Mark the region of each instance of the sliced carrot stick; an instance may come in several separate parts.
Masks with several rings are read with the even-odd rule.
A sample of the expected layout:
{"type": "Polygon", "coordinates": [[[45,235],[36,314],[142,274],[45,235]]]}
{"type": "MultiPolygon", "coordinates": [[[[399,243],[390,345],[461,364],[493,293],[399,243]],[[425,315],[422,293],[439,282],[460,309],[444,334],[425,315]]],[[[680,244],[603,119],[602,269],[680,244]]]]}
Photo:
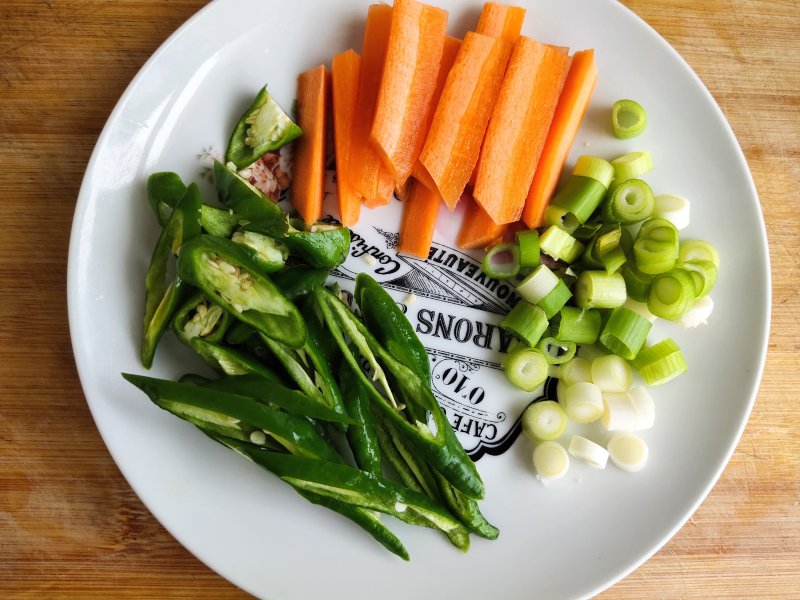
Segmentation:
{"type": "Polygon", "coordinates": [[[546,207],[553,194],[582,121],[584,117],[597,82],[597,70],[594,58],[594,49],[578,51],[573,55],[571,65],[539,160],[523,211],[523,219],[528,226],[533,228],[544,224],[543,219],[546,207]]]}
{"type": "Polygon", "coordinates": [[[398,251],[402,253],[413,255],[426,260],[429,255],[440,206],[442,202],[441,197],[438,192],[430,189],[415,180],[409,179],[410,191],[403,207],[403,215],[401,224],[398,251]]]}
{"type": "Polygon", "coordinates": [[[496,225],[488,215],[474,199],[471,195],[465,193],[461,200],[466,203],[464,216],[457,240],[458,247],[465,249],[484,248],[501,238],[508,226],[504,225],[496,225]]]}
{"type": "Polygon", "coordinates": [[[352,132],[355,116],[360,65],[360,57],[353,49],[333,56],[331,71],[333,106],[334,144],[336,161],[338,202],[341,223],[349,227],[356,224],[360,213],[361,199],[355,189],[348,160],[350,151],[352,132]]]}
{"type": "Polygon", "coordinates": [[[511,6],[495,2],[488,2],[484,4],[477,26],[476,32],[488,36],[502,39],[512,44],[515,43],[520,34],[526,12],[526,8],[511,6]]]}
{"type": "Polygon", "coordinates": [[[371,138],[389,171],[397,183],[402,185],[409,176],[423,146],[427,132],[424,125],[431,110],[446,34],[448,12],[441,9],[430,6],[414,0],[394,0],[391,30],[371,134],[371,138]]]}
{"type": "MultiPolygon", "coordinates": [[[[461,40],[448,36],[445,40],[436,87],[433,97],[431,110],[429,111],[423,127],[426,139],[448,75],[451,69],[461,45],[461,40]]],[[[421,183],[431,189],[436,189],[435,183],[422,163],[417,159],[412,170],[412,176],[421,183]]]]}
{"type": "Polygon", "coordinates": [[[370,140],[370,136],[385,57],[392,19],[392,7],[384,4],[374,4],[369,7],[367,16],[362,49],[357,100],[350,157],[347,164],[352,171],[352,180],[358,193],[364,199],[366,206],[371,206],[388,203],[391,199],[394,188],[394,182],[370,140]]]}
{"type": "Polygon", "coordinates": [[[329,75],[325,66],[321,65],[299,75],[297,87],[297,111],[298,123],[304,134],[296,142],[294,162],[294,172],[291,197],[292,204],[306,223],[311,224],[321,219],[324,194],[325,164],[325,154],[329,85],[329,75]]]}
{"type": "Polygon", "coordinates": [[[570,58],[567,49],[542,44],[522,35],[515,44],[489,123],[481,150],[473,193],[476,200],[498,225],[520,220],[534,174],[570,64],[570,58]]]}
{"type": "Polygon", "coordinates": [[[452,210],[462,193],[479,156],[481,144],[503,76],[505,65],[505,44],[500,40],[472,32],[467,32],[448,76],[430,128],[420,160],[429,173],[446,204],[452,210]]]}

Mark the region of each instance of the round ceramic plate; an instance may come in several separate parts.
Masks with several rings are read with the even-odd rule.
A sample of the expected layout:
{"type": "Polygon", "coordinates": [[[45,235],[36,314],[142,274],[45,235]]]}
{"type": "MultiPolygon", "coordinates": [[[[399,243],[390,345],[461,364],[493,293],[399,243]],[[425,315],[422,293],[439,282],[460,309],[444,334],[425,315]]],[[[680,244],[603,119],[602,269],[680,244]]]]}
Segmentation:
{"type": "MultiPolygon", "coordinates": [[[[147,507],[182,544],[229,581],[260,597],[281,600],[321,597],[398,598],[434,593],[441,598],[571,598],[589,596],[612,584],[650,556],[684,523],[714,484],[738,441],[756,393],[765,353],[769,317],[770,281],[764,225],[751,176],[728,124],[702,83],[671,47],[631,12],[611,0],[528,0],[524,33],[546,43],[596,50],[600,81],[568,164],[584,153],[612,157],[636,149],[651,150],[657,168],[646,177],[656,192],[681,194],[692,200],[692,221],[682,236],[710,240],[718,249],[723,263],[713,297],[716,307],[708,325],[687,332],[670,323],[656,325],[650,339],[672,336],[682,347],[691,370],[684,376],[653,391],[657,407],[656,427],[642,433],[651,451],[646,470],[633,475],[611,467],[599,471],[575,461],[566,477],[544,488],[530,470],[531,443],[519,435],[519,415],[531,398],[506,385],[498,367],[507,343],[496,326],[514,294],[480,276],[475,254],[458,252],[454,243],[460,215],[442,211],[429,261],[415,260],[395,254],[400,203],[365,212],[354,233],[350,256],[335,275],[347,288],[358,271],[370,272],[401,302],[430,352],[435,392],[466,448],[476,460],[488,490],[482,511],[502,532],[496,542],[475,538],[466,556],[451,547],[442,535],[385,519],[412,554],[408,564],[389,554],[349,521],[308,503],[274,477],[210,441],[191,426],[158,409],[119,376],[121,372],[143,372],[138,359],[144,276],[158,230],[145,198],[145,180],[152,171],[169,170],[201,183],[207,202],[214,192],[206,177],[207,155],[223,151],[235,121],[264,82],[283,106],[291,106],[297,74],[351,47],[358,49],[368,2],[229,0],[212,3],[181,27],[147,63],[122,97],[104,129],[88,167],[76,209],[69,258],[68,296],[71,334],[82,385],[101,434],[120,469],[147,507]],[[640,138],[620,142],[609,134],[609,106],[621,97],[635,98],[647,108],[650,127],[640,138]]],[[[174,377],[203,366],[168,334],[158,349],[153,376],[174,377]]],[[[475,24],[482,3],[441,0],[436,3],[450,11],[450,34],[461,36],[475,24]]],[[[581,430],[603,444],[608,436],[599,428],[581,430]]]]}

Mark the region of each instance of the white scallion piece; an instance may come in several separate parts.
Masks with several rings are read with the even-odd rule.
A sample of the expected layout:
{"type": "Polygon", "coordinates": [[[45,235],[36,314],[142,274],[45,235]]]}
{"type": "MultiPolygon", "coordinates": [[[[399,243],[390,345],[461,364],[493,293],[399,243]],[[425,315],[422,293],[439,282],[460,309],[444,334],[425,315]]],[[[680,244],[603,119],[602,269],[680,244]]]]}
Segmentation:
{"type": "Polygon", "coordinates": [[[591,423],[600,419],[604,412],[603,398],[601,389],[596,384],[585,382],[579,382],[569,386],[565,391],[565,410],[567,417],[578,423],[591,423]]]}
{"type": "Polygon", "coordinates": [[[563,381],[568,385],[572,385],[581,382],[591,382],[591,361],[585,358],[575,356],[570,360],[558,366],[558,375],[559,381],[563,381]]]}
{"type": "Polygon", "coordinates": [[[577,435],[573,435],[569,445],[569,453],[575,457],[594,467],[601,469],[605,469],[609,455],[608,451],[598,444],[584,437],[577,435]]]}
{"type": "Polygon", "coordinates": [[[636,406],[631,396],[628,392],[603,392],[604,412],[600,422],[608,431],[634,431],[637,427],[637,413],[636,406]]]}
{"type": "Polygon", "coordinates": [[[595,358],[592,362],[591,368],[592,382],[598,386],[604,392],[622,392],[626,391],[630,388],[632,381],[632,369],[626,360],[614,354],[610,354],[595,358]]]}
{"type": "Polygon", "coordinates": [[[649,429],[653,426],[655,417],[655,404],[651,395],[645,386],[634,386],[628,392],[634,404],[636,411],[636,422],[634,431],[649,429]]]}
{"type": "Polygon", "coordinates": [[[612,462],[620,468],[626,471],[633,472],[639,471],[646,465],[649,453],[648,447],[642,439],[632,433],[622,432],[614,435],[609,441],[607,445],[607,449],[612,462]]]}
{"type": "Polygon", "coordinates": [[[694,304],[679,320],[680,325],[685,328],[694,328],[707,323],[707,321],[713,311],[714,305],[713,300],[708,296],[703,296],[696,300],[694,304]]]}
{"type": "Polygon", "coordinates": [[[563,434],[567,424],[567,416],[561,405],[557,402],[550,400],[544,400],[535,403],[528,407],[523,414],[522,419],[522,426],[525,433],[530,439],[547,441],[556,439],[563,434]]]}
{"type": "Polygon", "coordinates": [[[536,304],[549,294],[556,286],[560,280],[556,274],[545,265],[540,265],[517,286],[517,293],[523,298],[532,304],[536,304]]]}
{"type": "Polygon", "coordinates": [[[563,477],[569,469],[569,457],[565,449],[559,443],[552,441],[546,441],[536,446],[533,452],[533,464],[538,476],[545,482],[552,479],[557,479],[563,477]]]}
{"type": "Polygon", "coordinates": [[[677,230],[681,230],[689,225],[690,217],[690,203],[685,197],[669,194],[663,194],[655,197],[655,203],[653,216],[663,218],[671,222],[677,230]]]}

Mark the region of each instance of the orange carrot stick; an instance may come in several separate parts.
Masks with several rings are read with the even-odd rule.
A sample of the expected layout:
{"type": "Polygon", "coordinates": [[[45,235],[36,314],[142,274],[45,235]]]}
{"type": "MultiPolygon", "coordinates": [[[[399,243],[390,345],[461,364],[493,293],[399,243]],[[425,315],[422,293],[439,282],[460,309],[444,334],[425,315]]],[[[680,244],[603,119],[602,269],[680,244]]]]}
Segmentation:
{"type": "Polygon", "coordinates": [[[333,104],[334,143],[336,162],[338,204],[341,223],[349,227],[356,224],[360,213],[361,199],[355,190],[349,160],[352,132],[355,116],[360,64],[360,57],[355,51],[350,50],[333,56],[331,72],[333,104]]]}
{"type": "Polygon", "coordinates": [[[326,142],[329,76],[326,68],[322,65],[300,74],[297,87],[297,111],[298,123],[304,134],[296,141],[291,198],[292,204],[306,223],[311,224],[321,219],[324,194],[325,164],[325,146],[326,142]]]}
{"type": "Polygon", "coordinates": [[[534,176],[523,211],[523,219],[528,226],[533,228],[544,224],[544,213],[558,182],[565,163],[587,109],[597,82],[597,70],[594,58],[594,50],[577,51],[573,56],[571,64],[534,176]]]}
{"type": "Polygon", "coordinates": [[[481,144],[502,79],[505,66],[505,44],[499,40],[469,31],[464,39],[448,76],[423,149],[419,159],[429,173],[446,204],[452,210],[462,193],[479,156],[481,144]]]}
{"type": "Polygon", "coordinates": [[[512,223],[520,218],[536,168],[570,64],[570,58],[567,49],[542,44],[532,39],[521,36],[515,44],[489,123],[481,150],[473,193],[476,200],[497,224],[512,223]]]}
{"type": "Polygon", "coordinates": [[[442,198],[437,191],[431,190],[415,180],[409,180],[410,191],[403,207],[403,215],[401,224],[398,251],[402,253],[413,255],[426,260],[429,255],[442,198]]]}
{"type": "Polygon", "coordinates": [[[511,6],[495,2],[488,2],[484,4],[477,26],[476,32],[488,36],[503,39],[511,44],[515,43],[520,34],[523,22],[526,12],[526,8],[511,6]]]}
{"type": "Polygon", "coordinates": [[[385,57],[392,19],[392,6],[376,4],[369,6],[363,41],[355,117],[349,162],[356,191],[364,199],[366,206],[371,206],[388,203],[391,199],[394,188],[394,182],[370,140],[370,136],[385,57]]]}
{"type": "Polygon", "coordinates": [[[448,12],[414,0],[394,0],[391,29],[374,119],[371,132],[371,139],[396,183],[403,184],[409,176],[422,148],[427,131],[423,127],[431,109],[445,40],[448,12]]]}
{"type": "Polygon", "coordinates": [[[501,238],[508,226],[504,225],[496,225],[488,215],[470,195],[465,193],[462,199],[466,204],[464,216],[457,240],[458,247],[465,249],[484,248],[501,238]]]}
{"type": "MultiPolygon", "coordinates": [[[[451,69],[461,45],[461,40],[448,36],[445,40],[436,87],[433,97],[431,110],[429,111],[423,127],[426,139],[448,75],[451,69]]],[[[417,159],[412,170],[412,176],[421,183],[430,189],[436,190],[435,183],[422,163],[417,159]]]]}

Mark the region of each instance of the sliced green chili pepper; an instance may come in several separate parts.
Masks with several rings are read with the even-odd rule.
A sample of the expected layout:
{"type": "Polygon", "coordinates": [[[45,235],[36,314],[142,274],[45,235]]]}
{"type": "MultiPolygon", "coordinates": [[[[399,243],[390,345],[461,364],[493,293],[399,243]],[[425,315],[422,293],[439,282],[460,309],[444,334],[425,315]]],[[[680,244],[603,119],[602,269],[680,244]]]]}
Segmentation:
{"type": "Polygon", "coordinates": [[[288,299],[294,301],[303,296],[310,294],[317,285],[321,285],[325,283],[329,275],[329,270],[311,267],[312,266],[298,264],[285,267],[271,276],[274,283],[283,293],[288,299]]]}
{"type": "Polygon", "coordinates": [[[302,349],[294,349],[262,335],[262,340],[276,356],[301,391],[311,399],[341,414],[347,414],[341,392],[331,373],[327,362],[312,338],[308,336],[302,349]]]}
{"type": "Polygon", "coordinates": [[[428,354],[408,319],[387,292],[371,276],[361,273],[356,276],[354,296],[367,326],[376,338],[395,358],[413,370],[429,385],[431,380],[428,354]]]}
{"type": "Polygon", "coordinates": [[[231,240],[235,243],[243,245],[253,250],[255,259],[264,272],[269,273],[278,271],[284,267],[288,254],[288,250],[285,245],[270,237],[251,231],[237,231],[232,235],[231,240]]]}
{"type": "Polygon", "coordinates": [[[200,235],[183,246],[178,262],[178,276],[204,291],[213,302],[217,303],[239,320],[249,324],[266,336],[294,348],[302,347],[307,334],[303,319],[295,305],[287,299],[261,270],[252,255],[252,250],[227,240],[206,235],[200,235]]]}
{"type": "Polygon", "coordinates": [[[187,345],[191,345],[191,341],[195,338],[201,338],[210,342],[220,342],[225,336],[227,330],[234,320],[230,314],[224,311],[222,307],[211,302],[205,294],[198,292],[191,296],[176,312],[172,322],[173,329],[178,338],[187,345]]]}
{"type": "Polygon", "coordinates": [[[235,321],[228,330],[225,339],[226,343],[236,346],[244,344],[252,337],[257,335],[257,331],[249,325],[240,321],[235,321]]]}
{"type": "MultiPolygon", "coordinates": [[[[323,223],[312,225],[309,230],[305,229],[303,222],[297,219],[291,219],[291,226],[281,240],[289,249],[290,253],[309,265],[316,268],[331,270],[343,263],[350,248],[350,229],[341,226],[323,223]]],[[[245,227],[251,229],[250,224],[245,227]]]]}
{"type": "MultiPolygon", "coordinates": [[[[256,462],[295,487],[368,509],[380,511],[415,525],[426,525],[449,533],[460,534],[468,539],[467,530],[442,507],[425,496],[391,481],[370,475],[348,465],[252,448],[248,448],[244,451],[256,462]]],[[[240,448],[244,445],[231,439],[231,445],[240,448]]]]}
{"type": "Polygon", "coordinates": [[[291,415],[344,424],[353,424],[357,422],[345,414],[335,411],[313,400],[303,393],[283,386],[279,377],[273,374],[270,378],[266,378],[261,375],[246,375],[231,377],[226,377],[206,383],[205,387],[252,398],[284,410],[291,415]]]}
{"type": "Polygon", "coordinates": [[[179,175],[173,172],[156,172],[149,176],[147,182],[147,194],[149,203],[160,225],[165,226],[173,209],[186,191],[186,186],[182,181],[179,175]]]}
{"type": "Polygon", "coordinates": [[[189,344],[192,349],[214,369],[228,376],[239,376],[255,374],[269,379],[273,373],[270,369],[255,357],[239,350],[199,338],[193,338],[189,344]]]}
{"type": "Polygon", "coordinates": [[[219,199],[226,207],[234,211],[240,220],[240,224],[246,225],[249,230],[281,237],[287,230],[287,221],[285,213],[278,205],[234,171],[218,161],[214,161],[214,177],[219,199]]]}
{"type": "Polygon", "coordinates": [[[239,225],[239,217],[229,209],[218,208],[204,203],[201,208],[201,221],[202,227],[208,234],[219,237],[230,238],[234,231],[239,225]]]}
{"type": "Polygon", "coordinates": [[[234,163],[238,169],[242,169],[252,164],[267,152],[278,149],[302,135],[302,131],[281,108],[268,92],[265,85],[257,94],[252,104],[244,113],[235,127],[229,142],[226,154],[226,161],[234,163]]]}
{"type": "Polygon", "coordinates": [[[250,433],[255,430],[263,430],[289,451],[307,457],[329,461],[342,461],[341,457],[322,439],[308,420],[272,408],[256,400],[243,396],[192,384],[176,382],[131,374],[123,373],[124,378],[148,395],[155,404],[179,416],[187,415],[197,419],[212,422],[217,421],[229,427],[246,425],[253,428],[250,433]]]}
{"type": "Polygon", "coordinates": [[[179,276],[171,285],[166,285],[167,269],[170,256],[177,253],[184,243],[188,242],[200,233],[199,215],[201,201],[198,187],[193,183],[186,191],[172,212],[156,244],[145,280],[146,297],[145,302],[145,313],[141,346],[141,359],[143,366],[150,369],[158,342],[176,309],[180,306],[183,296],[184,286],[179,276]]]}
{"type": "Polygon", "coordinates": [[[341,363],[339,371],[339,384],[347,411],[354,419],[355,424],[351,424],[347,432],[347,438],[356,463],[360,469],[377,476],[382,475],[381,456],[371,406],[366,392],[349,364],[341,363]]]}
{"type": "Polygon", "coordinates": [[[371,400],[390,419],[430,465],[437,469],[455,486],[469,497],[480,498],[484,495],[484,487],[476,468],[459,443],[427,384],[412,370],[396,359],[376,341],[367,329],[340,300],[323,287],[317,287],[316,295],[328,326],[335,338],[345,359],[349,362],[369,393],[371,400]],[[420,404],[420,409],[429,411],[432,418],[431,426],[416,419],[412,425],[403,417],[395,403],[386,377],[378,361],[378,357],[393,377],[398,390],[406,402],[420,404]],[[374,379],[382,382],[389,397],[384,397],[361,370],[358,361],[347,345],[345,334],[349,337],[358,351],[368,362],[375,372],[374,379]]]}

